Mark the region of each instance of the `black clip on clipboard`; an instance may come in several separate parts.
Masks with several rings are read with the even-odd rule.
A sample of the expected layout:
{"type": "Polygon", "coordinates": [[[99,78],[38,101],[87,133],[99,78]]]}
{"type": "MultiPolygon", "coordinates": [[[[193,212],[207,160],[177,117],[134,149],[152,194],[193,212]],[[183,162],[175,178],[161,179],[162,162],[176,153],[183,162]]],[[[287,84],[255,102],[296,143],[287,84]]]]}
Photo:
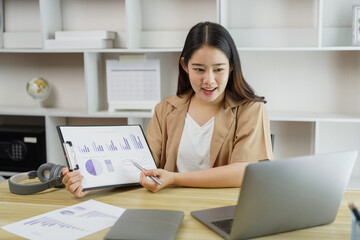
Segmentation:
{"type": "Polygon", "coordinates": [[[76,157],[76,155],[73,149],[73,145],[71,141],[67,141],[62,143],[64,150],[65,156],[67,160],[69,168],[69,171],[78,170],[79,168],[76,157]]]}

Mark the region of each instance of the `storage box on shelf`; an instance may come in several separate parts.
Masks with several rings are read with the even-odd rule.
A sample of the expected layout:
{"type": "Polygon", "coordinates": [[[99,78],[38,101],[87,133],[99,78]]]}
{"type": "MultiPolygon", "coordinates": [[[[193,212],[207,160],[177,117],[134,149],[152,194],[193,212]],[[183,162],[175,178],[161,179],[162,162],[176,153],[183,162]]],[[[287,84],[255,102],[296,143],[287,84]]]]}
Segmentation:
{"type": "MultiPolygon", "coordinates": [[[[238,47],[245,77],[258,93],[267,97],[272,132],[276,135],[275,158],[354,149],[360,149],[357,143],[360,130],[360,84],[359,80],[360,48],[352,45],[352,6],[359,2],[354,0],[252,0],[204,0],[194,1],[172,0],[97,0],[90,1],[75,0],[1,0],[3,28],[0,32],[0,46],[4,44],[3,35],[7,32],[41,32],[41,42],[55,38],[55,31],[113,31],[117,33],[113,49],[31,49],[30,43],[22,48],[0,48],[0,125],[2,116],[9,116],[21,120],[23,116],[44,118],[48,150],[48,162],[65,163],[55,127],[60,124],[80,124],[88,119],[94,124],[141,123],[145,128],[153,113],[141,111],[126,111],[108,112],[106,92],[106,60],[119,59],[120,55],[143,54],[149,59],[160,59],[161,69],[161,98],[172,95],[176,92],[179,55],[187,33],[191,26],[200,21],[218,22],[228,28],[238,47]],[[37,110],[33,101],[25,92],[25,84],[31,77],[41,76],[48,80],[53,90],[48,101],[50,108],[37,110]],[[15,18],[20,13],[24,13],[24,19],[15,18]]],[[[360,171],[354,170],[349,186],[360,189],[360,171]]]]}

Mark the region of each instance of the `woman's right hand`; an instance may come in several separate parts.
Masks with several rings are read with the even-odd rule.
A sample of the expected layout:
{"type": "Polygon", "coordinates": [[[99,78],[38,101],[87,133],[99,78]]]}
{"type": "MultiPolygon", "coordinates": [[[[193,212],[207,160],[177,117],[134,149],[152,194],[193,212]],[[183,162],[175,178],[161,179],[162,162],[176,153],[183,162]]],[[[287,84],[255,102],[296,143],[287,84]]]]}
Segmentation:
{"type": "Polygon", "coordinates": [[[66,190],[73,194],[74,195],[79,198],[83,197],[89,192],[85,191],[84,193],[82,185],[82,179],[84,178],[80,173],[79,171],[74,171],[70,172],[68,168],[67,169],[66,167],[62,169],[62,173],[64,177],[63,177],[62,181],[65,186],[66,186],[66,190]]]}
{"type": "Polygon", "coordinates": [[[147,189],[152,192],[156,192],[174,183],[174,174],[176,173],[171,172],[161,169],[150,169],[140,173],[140,178],[139,183],[144,187],[147,189]],[[154,181],[150,179],[146,178],[149,176],[155,176],[159,178],[162,183],[162,185],[160,185],[154,181]]]}

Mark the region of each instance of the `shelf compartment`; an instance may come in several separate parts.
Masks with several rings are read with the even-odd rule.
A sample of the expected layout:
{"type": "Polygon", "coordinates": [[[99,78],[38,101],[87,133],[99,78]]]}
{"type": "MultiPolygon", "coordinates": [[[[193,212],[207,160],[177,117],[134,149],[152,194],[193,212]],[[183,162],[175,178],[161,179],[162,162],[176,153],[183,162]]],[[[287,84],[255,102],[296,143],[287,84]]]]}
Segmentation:
{"type": "Polygon", "coordinates": [[[303,52],[295,51],[259,51],[255,52],[245,51],[241,51],[240,55],[243,71],[245,78],[256,91],[260,95],[265,96],[268,102],[266,105],[269,111],[289,111],[310,112],[358,115],[360,114],[360,83],[357,78],[360,74],[359,62],[360,56],[360,51],[333,51],[303,52]]]}
{"type": "Polygon", "coordinates": [[[233,37],[237,47],[313,47],[318,45],[319,25],[318,17],[319,15],[319,4],[318,0],[298,0],[294,1],[280,0],[269,1],[263,0],[255,0],[251,1],[243,0],[224,0],[220,2],[220,23],[227,28],[233,37]]]}
{"type": "Polygon", "coordinates": [[[195,1],[185,0],[170,0],[166,1],[160,0],[145,0],[133,1],[131,0],[127,2],[132,6],[128,18],[129,28],[134,31],[128,35],[133,39],[129,48],[182,48],[184,44],[186,36],[191,27],[200,22],[207,21],[217,22],[217,0],[199,0],[195,1]],[[186,17],[183,16],[186,11],[186,17]]]}
{"type": "Polygon", "coordinates": [[[271,121],[270,124],[271,133],[275,136],[274,147],[274,155],[275,159],[287,158],[289,157],[306,155],[310,155],[314,153],[314,142],[308,139],[314,139],[314,129],[315,123],[309,122],[297,122],[293,121],[291,122],[287,122],[271,121]]]}
{"type": "Polygon", "coordinates": [[[84,0],[62,0],[52,1],[42,0],[41,3],[43,13],[43,19],[45,40],[54,39],[56,31],[94,31],[101,30],[112,31],[116,33],[116,37],[114,41],[114,48],[124,48],[127,46],[126,23],[125,0],[94,0],[90,1],[84,0]]]}
{"type": "Polygon", "coordinates": [[[30,53],[18,53],[12,54],[3,52],[0,56],[0,71],[4,80],[2,84],[6,84],[6,88],[4,87],[0,88],[0,105],[5,106],[19,106],[33,108],[37,107],[37,102],[30,97],[26,91],[26,85],[28,81],[36,77],[42,77],[46,79],[50,86],[50,96],[43,102],[45,106],[64,109],[86,109],[83,64],[83,54],[65,54],[61,53],[57,54],[46,53],[42,54],[30,53]]]}
{"type": "Polygon", "coordinates": [[[2,4],[4,14],[3,19],[0,20],[4,25],[1,30],[2,38],[2,43],[3,47],[7,49],[28,48],[42,48],[43,42],[42,40],[39,1],[37,0],[2,0],[0,7],[0,11],[2,4]]]}
{"type": "Polygon", "coordinates": [[[358,4],[358,1],[348,0],[344,0],[340,1],[336,0],[323,0],[323,11],[322,42],[322,46],[326,47],[347,46],[352,46],[352,17],[353,5],[358,4]]]}
{"type": "MultiPolygon", "coordinates": [[[[319,153],[335,152],[339,151],[343,151],[356,150],[360,153],[360,134],[359,136],[360,128],[360,123],[351,123],[325,122],[321,122],[319,126],[319,153]]],[[[360,156],[358,155],[357,159],[353,168],[352,174],[350,178],[349,185],[350,188],[355,188],[360,189],[359,178],[360,180],[360,156]]]]}
{"type": "Polygon", "coordinates": [[[323,31],[323,39],[322,46],[325,47],[329,47],[348,46],[352,46],[352,28],[350,27],[324,27],[322,31],[323,31]]]}
{"type": "MultiPolygon", "coordinates": [[[[121,54],[117,53],[106,53],[88,52],[84,54],[87,100],[87,107],[89,114],[107,114],[108,106],[107,100],[106,67],[106,60],[119,60],[121,54]]],[[[179,53],[145,53],[145,59],[160,59],[161,99],[171,95],[175,95],[177,84],[177,66],[179,57],[179,53]]],[[[136,116],[141,115],[148,117],[148,113],[140,111],[133,111],[136,116]]],[[[114,113],[115,116],[123,116],[124,112],[119,111],[114,113]]],[[[130,117],[134,117],[132,113],[130,117]]]]}
{"type": "Polygon", "coordinates": [[[313,47],[317,46],[317,36],[318,30],[314,28],[294,28],[290,29],[264,28],[259,29],[228,29],[233,38],[236,43],[237,47],[256,47],[281,48],[288,47],[286,48],[295,47],[313,47]]]}

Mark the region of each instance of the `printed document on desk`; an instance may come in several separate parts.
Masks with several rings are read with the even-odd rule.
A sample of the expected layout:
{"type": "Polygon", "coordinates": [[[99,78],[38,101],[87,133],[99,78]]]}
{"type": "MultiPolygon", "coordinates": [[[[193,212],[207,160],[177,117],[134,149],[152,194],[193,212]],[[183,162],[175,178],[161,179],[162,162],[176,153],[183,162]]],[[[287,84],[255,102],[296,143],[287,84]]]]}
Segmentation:
{"type": "Polygon", "coordinates": [[[137,163],[146,169],[155,169],[156,165],[151,153],[140,125],[128,125],[126,126],[58,126],[57,128],[68,164],[69,168],[80,171],[84,178],[82,182],[84,190],[87,190],[106,187],[124,186],[138,184],[140,176],[140,170],[135,167],[132,161],[137,163]]]}
{"type": "Polygon", "coordinates": [[[40,215],[1,227],[5,230],[28,239],[54,240],[59,239],[77,239],[107,228],[113,226],[120,216],[124,213],[125,209],[114,206],[93,200],[90,200],[64,208],[63,208],[40,215]]]}

